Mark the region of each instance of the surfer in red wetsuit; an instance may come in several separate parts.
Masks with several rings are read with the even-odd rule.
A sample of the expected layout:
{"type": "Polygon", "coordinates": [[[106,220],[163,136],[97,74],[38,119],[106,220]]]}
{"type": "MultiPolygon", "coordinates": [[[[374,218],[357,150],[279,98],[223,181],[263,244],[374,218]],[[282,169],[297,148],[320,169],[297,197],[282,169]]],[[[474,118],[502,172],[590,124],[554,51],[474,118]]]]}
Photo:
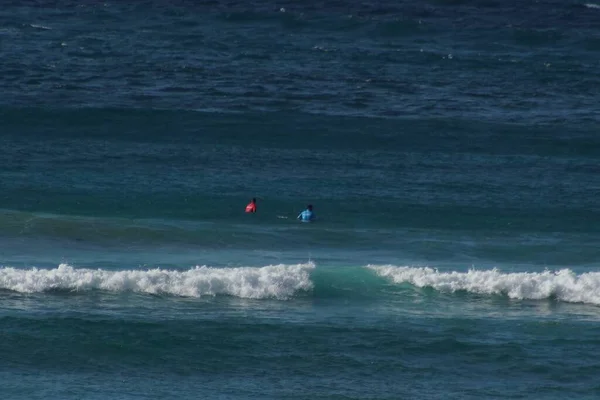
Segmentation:
{"type": "Polygon", "coordinates": [[[245,212],[248,213],[256,213],[257,209],[256,204],[256,200],[257,199],[253,198],[250,203],[246,206],[245,212]]]}

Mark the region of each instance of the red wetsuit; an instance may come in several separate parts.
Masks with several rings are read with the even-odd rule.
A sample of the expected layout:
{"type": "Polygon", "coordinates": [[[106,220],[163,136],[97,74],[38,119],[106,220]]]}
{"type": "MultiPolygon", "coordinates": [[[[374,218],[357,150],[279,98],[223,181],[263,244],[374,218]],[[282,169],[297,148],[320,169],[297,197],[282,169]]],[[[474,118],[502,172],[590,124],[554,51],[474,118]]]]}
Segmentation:
{"type": "Polygon", "coordinates": [[[256,213],[257,209],[256,207],[256,203],[252,202],[246,206],[245,212],[248,213],[256,213]]]}

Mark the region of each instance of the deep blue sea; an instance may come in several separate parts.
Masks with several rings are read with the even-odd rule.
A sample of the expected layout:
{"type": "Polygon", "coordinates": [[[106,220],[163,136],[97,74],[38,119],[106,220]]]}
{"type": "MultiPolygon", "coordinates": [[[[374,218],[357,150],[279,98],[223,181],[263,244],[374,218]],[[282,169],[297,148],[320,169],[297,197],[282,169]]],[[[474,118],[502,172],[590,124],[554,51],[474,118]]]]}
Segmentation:
{"type": "Polygon", "coordinates": [[[593,0],[382,0],[378,1],[146,0],[5,0],[0,6],[0,400],[274,399],[599,399],[600,393],[600,3],[593,0]],[[295,216],[311,203],[318,220],[300,224],[295,216]],[[244,206],[256,196],[259,212],[246,215],[244,206]]]}

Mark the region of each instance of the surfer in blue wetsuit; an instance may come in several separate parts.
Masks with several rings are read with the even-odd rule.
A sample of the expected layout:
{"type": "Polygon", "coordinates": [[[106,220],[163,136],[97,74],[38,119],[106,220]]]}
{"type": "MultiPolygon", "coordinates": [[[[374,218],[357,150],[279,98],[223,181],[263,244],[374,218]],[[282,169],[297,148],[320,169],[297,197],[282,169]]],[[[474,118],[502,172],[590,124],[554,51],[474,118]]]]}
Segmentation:
{"type": "Polygon", "coordinates": [[[298,219],[303,222],[310,222],[314,221],[315,217],[314,212],[313,214],[313,209],[312,205],[308,205],[306,209],[299,214],[297,218],[298,219]]]}

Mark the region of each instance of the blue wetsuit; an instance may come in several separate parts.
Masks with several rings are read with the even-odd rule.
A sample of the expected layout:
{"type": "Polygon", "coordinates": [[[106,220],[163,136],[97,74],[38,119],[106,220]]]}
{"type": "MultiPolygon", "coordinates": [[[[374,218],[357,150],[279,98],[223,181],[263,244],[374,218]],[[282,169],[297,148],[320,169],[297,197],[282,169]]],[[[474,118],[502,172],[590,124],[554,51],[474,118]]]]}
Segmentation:
{"type": "Polygon", "coordinates": [[[315,218],[314,213],[311,211],[307,209],[306,209],[298,215],[297,219],[301,220],[303,222],[310,222],[314,220],[315,218]]]}

